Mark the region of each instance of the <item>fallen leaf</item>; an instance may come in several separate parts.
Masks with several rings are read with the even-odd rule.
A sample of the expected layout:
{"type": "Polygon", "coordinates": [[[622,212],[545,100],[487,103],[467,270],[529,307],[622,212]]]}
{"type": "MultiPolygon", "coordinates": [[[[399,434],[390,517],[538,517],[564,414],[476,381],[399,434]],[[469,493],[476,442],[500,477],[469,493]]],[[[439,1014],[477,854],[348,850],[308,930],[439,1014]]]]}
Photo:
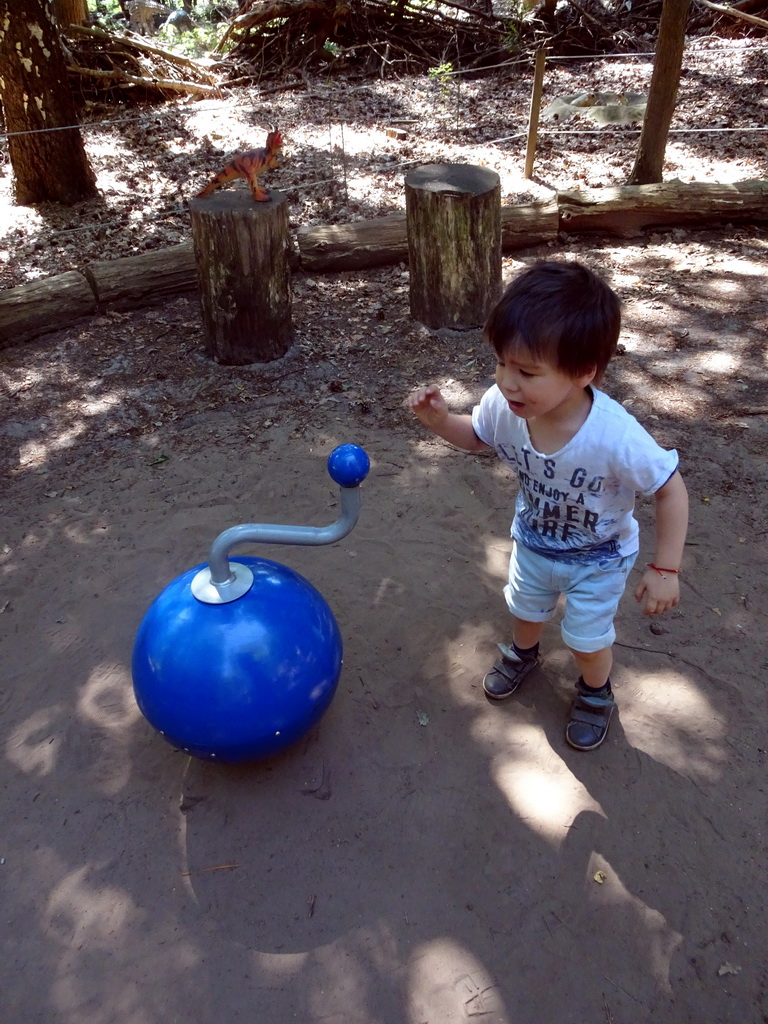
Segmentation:
{"type": "Polygon", "coordinates": [[[419,711],[417,714],[417,720],[421,726],[426,726],[430,720],[428,715],[424,712],[419,711]]]}
{"type": "Polygon", "coordinates": [[[718,968],[717,972],[718,976],[731,975],[736,975],[740,973],[742,968],[739,966],[735,966],[726,961],[718,968]]]}
{"type": "Polygon", "coordinates": [[[598,870],[593,877],[595,882],[602,885],[607,880],[607,876],[606,872],[602,870],[598,870]]]}
{"type": "Polygon", "coordinates": [[[718,616],[722,616],[721,610],[717,607],[713,606],[711,610],[717,614],[718,616]]]}

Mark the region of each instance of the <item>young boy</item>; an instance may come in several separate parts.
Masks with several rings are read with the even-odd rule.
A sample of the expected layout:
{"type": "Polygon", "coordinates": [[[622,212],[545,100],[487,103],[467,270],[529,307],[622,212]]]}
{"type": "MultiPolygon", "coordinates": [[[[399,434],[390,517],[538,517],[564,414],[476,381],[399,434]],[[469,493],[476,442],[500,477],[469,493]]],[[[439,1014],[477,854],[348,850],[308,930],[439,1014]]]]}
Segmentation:
{"type": "Polygon", "coordinates": [[[577,262],[540,262],[516,277],[490,315],[484,330],[497,355],[496,381],[470,415],[451,413],[437,386],[425,387],[410,398],[410,407],[422,423],[447,442],[474,453],[491,447],[518,476],[519,490],[511,532],[513,544],[505,596],[512,618],[512,645],[498,644],[502,655],[483,679],[484,692],[494,701],[509,698],[537,663],[542,625],[552,616],[561,593],[567,599],[561,633],[580,670],[565,740],[577,750],[593,750],[604,741],[615,705],[610,678],[615,613],[638,551],[638,525],[633,513],[636,492],[655,495],[656,550],[634,593],[648,616],[662,613],[680,602],[678,578],[687,528],[688,502],[675,451],[664,451],[632,416],[596,387],[616,349],[621,323],[620,300],[601,278],[577,262]]]}

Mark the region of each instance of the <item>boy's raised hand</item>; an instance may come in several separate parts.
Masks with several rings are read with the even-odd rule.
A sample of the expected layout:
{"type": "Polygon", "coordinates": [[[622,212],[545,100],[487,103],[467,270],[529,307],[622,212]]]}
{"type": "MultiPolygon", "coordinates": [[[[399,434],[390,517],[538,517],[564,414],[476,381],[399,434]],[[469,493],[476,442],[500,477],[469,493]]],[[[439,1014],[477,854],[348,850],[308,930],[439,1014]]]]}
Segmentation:
{"type": "Polygon", "coordinates": [[[656,569],[647,568],[634,592],[635,600],[640,602],[645,598],[643,614],[648,616],[662,613],[679,604],[679,582],[677,574],[667,573],[663,578],[656,569]]]}
{"type": "Polygon", "coordinates": [[[474,429],[472,415],[465,413],[452,413],[438,386],[431,385],[420,389],[409,397],[408,405],[423,425],[447,442],[465,451],[478,452],[485,450],[488,446],[479,438],[474,429]]]}
{"type": "Polygon", "coordinates": [[[430,429],[435,430],[444,423],[449,413],[449,408],[438,386],[431,385],[421,388],[409,398],[409,405],[412,411],[423,424],[430,429]]]}

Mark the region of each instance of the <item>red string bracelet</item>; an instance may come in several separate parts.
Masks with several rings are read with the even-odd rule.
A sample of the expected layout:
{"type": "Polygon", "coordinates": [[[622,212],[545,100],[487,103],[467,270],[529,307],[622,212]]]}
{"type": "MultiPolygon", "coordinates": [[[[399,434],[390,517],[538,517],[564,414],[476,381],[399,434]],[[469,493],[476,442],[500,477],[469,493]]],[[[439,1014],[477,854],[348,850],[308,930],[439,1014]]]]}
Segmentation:
{"type": "Polygon", "coordinates": [[[647,563],[647,567],[652,569],[656,571],[662,578],[666,579],[665,573],[679,574],[682,571],[679,569],[671,569],[667,568],[659,567],[652,563],[647,563]]]}

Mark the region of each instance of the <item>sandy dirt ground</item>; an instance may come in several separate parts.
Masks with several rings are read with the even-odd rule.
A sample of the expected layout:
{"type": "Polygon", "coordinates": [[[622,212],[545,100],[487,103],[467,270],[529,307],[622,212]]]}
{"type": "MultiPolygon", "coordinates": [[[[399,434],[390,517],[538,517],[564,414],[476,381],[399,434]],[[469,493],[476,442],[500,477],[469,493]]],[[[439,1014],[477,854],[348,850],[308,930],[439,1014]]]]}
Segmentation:
{"type": "MultiPolygon", "coordinates": [[[[184,296],[165,308],[109,315],[3,352],[0,703],[2,711],[2,1018],[10,1024],[254,1024],[451,1024],[636,1024],[653,1021],[758,1024],[768,1019],[766,936],[766,443],[768,439],[766,234],[746,228],[656,235],[630,242],[572,241],[503,261],[507,276],[538,255],[577,256],[608,275],[626,302],[623,347],[604,384],[668,447],[677,447],[693,501],[680,608],[657,622],[643,618],[629,593],[620,608],[614,677],[619,709],[604,747],[587,755],[568,748],[563,733],[574,675],[555,623],[546,629],[541,667],[501,707],[485,701],[479,684],[509,626],[502,596],[515,484],[493,457],[465,455],[428,436],[404,408],[408,391],[429,380],[441,383],[456,409],[469,409],[492,380],[493,362],[479,332],[430,332],[409,318],[405,267],[294,280],[295,348],[279,363],[229,369],[204,360],[197,298],[184,296]],[[321,589],[336,615],[346,643],[343,675],[329,712],[302,742],[271,761],[233,768],[192,760],[168,744],[142,719],[129,678],[133,636],[150,601],[173,577],[206,558],[211,540],[227,526],[246,521],[323,525],[337,518],[338,496],[324,466],[332,447],[349,440],[364,445],[372,461],[359,526],[331,548],[245,548],[294,567],[321,589]]],[[[643,562],[652,547],[651,505],[640,503],[643,562]]]]}

